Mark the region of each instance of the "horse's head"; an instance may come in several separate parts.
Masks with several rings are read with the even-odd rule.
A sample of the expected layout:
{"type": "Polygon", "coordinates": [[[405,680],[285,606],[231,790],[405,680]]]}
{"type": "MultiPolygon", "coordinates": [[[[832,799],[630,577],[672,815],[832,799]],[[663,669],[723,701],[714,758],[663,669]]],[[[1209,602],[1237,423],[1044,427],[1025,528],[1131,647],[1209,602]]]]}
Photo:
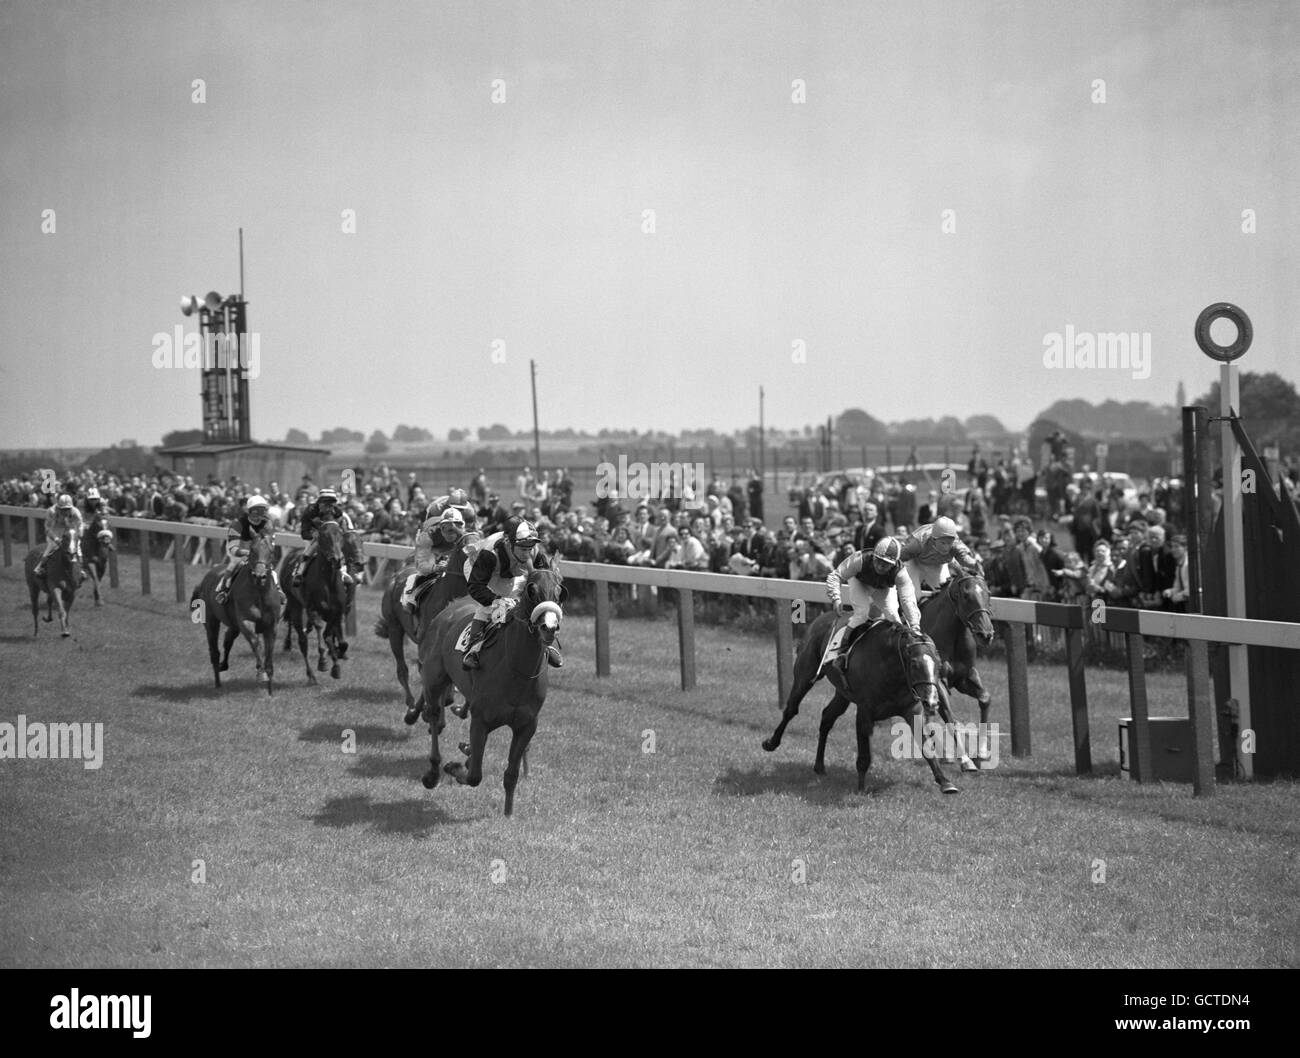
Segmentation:
{"type": "Polygon", "coordinates": [[[923,634],[914,634],[905,628],[899,628],[899,650],[908,687],[915,701],[922,706],[927,714],[932,713],[939,704],[938,684],[940,668],[939,656],[933,640],[923,634]]]}
{"type": "Polygon", "coordinates": [[[557,570],[535,569],[529,573],[522,592],[523,605],[519,609],[521,617],[526,617],[531,629],[540,633],[544,642],[548,645],[554,641],[563,617],[562,605],[569,594],[563,584],[563,578],[557,570]]]}
{"type": "Polygon", "coordinates": [[[60,550],[70,555],[75,554],[76,540],[76,534],[73,528],[69,527],[62,530],[60,537],[58,546],[60,550]]]}
{"type": "Polygon", "coordinates": [[[338,560],[342,555],[343,533],[338,521],[327,521],[320,524],[317,528],[318,554],[327,559],[338,560]]]}
{"type": "Polygon", "coordinates": [[[949,587],[949,594],[959,619],[985,646],[992,642],[994,632],[990,609],[990,595],[986,582],[982,576],[970,574],[953,579],[949,587]]]}
{"type": "Polygon", "coordinates": [[[272,542],[262,537],[256,537],[250,542],[249,549],[248,564],[255,582],[261,587],[265,586],[271,569],[274,563],[274,552],[272,542]]]}

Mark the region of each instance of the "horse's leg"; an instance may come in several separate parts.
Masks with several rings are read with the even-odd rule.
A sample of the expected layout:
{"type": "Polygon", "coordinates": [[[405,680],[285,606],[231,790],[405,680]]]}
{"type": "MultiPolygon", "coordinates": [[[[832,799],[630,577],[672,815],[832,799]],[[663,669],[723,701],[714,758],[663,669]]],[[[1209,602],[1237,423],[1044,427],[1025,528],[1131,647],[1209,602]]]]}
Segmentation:
{"type": "Polygon", "coordinates": [[[265,659],[264,663],[265,667],[266,685],[268,696],[272,695],[273,691],[275,631],[273,625],[262,632],[261,639],[265,659]]]}
{"type": "MultiPolygon", "coordinates": [[[[70,636],[68,625],[68,609],[71,600],[65,600],[64,588],[60,585],[54,587],[52,593],[58,605],[58,613],[61,638],[70,636]]],[[[70,574],[75,577],[76,573],[75,568],[70,574]]]]}
{"type": "MultiPolygon", "coordinates": [[[[870,697],[866,696],[857,706],[856,721],[857,749],[856,767],[858,779],[857,788],[860,793],[865,790],[865,778],[871,764],[871,756],[870,739],[874,724],[870,697]]],[[[829,732],[829,726],[825,726],[825,716],[823,718],[824,730],[829,732]]],[[[826,709],[829,713],[830,706],[826,709]]]]}
{"type": "Polygon", "coordinates": [[[817,672],[825,646],[825,638],[819,636],[819,641],[813,644],[806,644],[796,659],[794,669],[792,686],[780,720],[772,735],[762,743],[763,749],[770,752],[776,750],[781,743],[786,727],[797,714],[801,702],[814,685],[817,672]]]}
{"type": "Polygon", "coordinates": [[[977,669],[972,667],[953,682],[953,688],[977,700],[979,705],[980,727],[977,750],[977,761],[984,762],[991,758],[989,746],[989,727],[988,720],[991,703],[991,695],[983,685],[977,669]]]}
{"type": "Polygon", "coordinates": [[[223,640],[223,654],[221,662],[221,671],[228,671],[229,667],[229,658],[230,652],[234,643],[239,636],[239,629],[236,627],[231,627],[227,626],[223,640]]]}
{"type": "Polygon", "coordinates": [[[214,677],[214,685],[218,690],[221,686],[220,675],[220,653],[218,645],[218,637],[220,622],[213,616],[209,616],[205,623],[205,629],[208,641],[210,660],[214,677]]]}
{"type": "Polygon", "coordinates": [[[313,685],[317,682],[308,657],[308,634],[306,626],[307,616],[304,610],[299,613],[300,620],[296,627],[299,650],[304,663],[308,683],[313,685]]]}
{"type": "Polygon", "coordinates": [[[445,766],[444,771],[453,776],[459,783],[474,786],[478,786],[482,778],[482,762],[488,730],[480,712],[472,709],[470,717],[470,751],[468,765],[464,762],[456,762],[445,766]]]}
{"type": "Polygon", "coordinates": [[[406,634],[400,624],[395,621],[388,625],[388,637],[390,648],[396,663],[397,677],[403,689],[407,711],[405,720],[406,724],[414,724],[418,718],[418,714],[413,715],[414,700],[409,685],[409,669],[405,656],[405,644],[406,634]]]}
{"type": "Polygon", "coordinates": [[[937,686],[939,701],[938,712],[945,724],[944,749],[943,759],[946,763],[951,759],[948,754],[948,733],[952,732],[962,771],[978,771],[977,767],[970,757],[965,744],[965,734],[955,720],[951,707],[949,692],[946,686],[940,682],[937,686]]]}
{"type": "Polygon", "coordinates": [[[39,615],[39,605],[40,589],[38,584],[32,582],[29,586],[32,616],[33,616],[33,635],[38,637],[40,620],[39,615]]]}
{"type": "Polygon", "coordinates": [[[254,656],[256,677],[259,682],[266,681],[266,670],[261,648],[261,639],[254,622],[245,619],[240,621],[239,628],[244,638],[248,643],[254,656]]]}
{"type": "Polygon", "coordinates": [[[85,565],[92,583],[94,605],[98,607],[102,606],[100,592],[99,577],[94,560],[85,565]]]}
{"type": "MultiPolygon", "coordinates": [[[[824,753],[829,734],[839,717],[843,715],[851,703],[843,694],[837,691],[835,695],[823,710],[819,731],[818,744],[814,767],[814,771],[818,774],[825,774],[824,753]]],[[[859,705],[859,713],[863,707],[859,705]]]]}
{"type": "Polygon", "coordinates": [[[342,639],[341,619],[337,619],[327,623],[325,640],[331,662],[330,673],[332,678],[339,679],[341,674],[340,659],[344,654],[346,649],[342,639]]]}
{"type": "Polygon", "coordinates": [[[504,782],[505,798],[504,815],[509,817],[512,813],[515,787],[518,781],[521,761],[536,730],[538,716],[534,713],[528,720],[519,726],[512,728],[513,735],[509,751],[507,768],[504,773],[504,782]]]}
{"type": "Polygon", "coordinates": [[[450,770],[441,768],[441,759],[439,737],[445,725],[440,705],[441,695],[437,700],[431,702],[427,711],[427,717],[431,740],[431,749],[429,757],[430,767],[422,778],[422,784],[428,789],[434,788],[438,783],[443,770],[450,770]]]}
{"type": "Polygon", "coordinates": [[[314,638],[317,655],[316,670],[322,672],[327,671],[329,667],[326,662],[325,636],[326,628],[325,621],[310,610],[307,615],[307,621],[310,625],[314,638]]]}

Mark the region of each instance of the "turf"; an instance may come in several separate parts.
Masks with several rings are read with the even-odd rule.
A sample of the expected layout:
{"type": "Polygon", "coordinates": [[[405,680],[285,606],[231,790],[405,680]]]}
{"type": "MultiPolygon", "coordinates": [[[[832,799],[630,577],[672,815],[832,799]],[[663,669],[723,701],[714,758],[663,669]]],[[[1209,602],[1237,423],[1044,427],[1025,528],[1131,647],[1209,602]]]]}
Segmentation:
{"type": "MultiPolygon", "coordinates": [[[[422,788],[428,729],[407,727],[387,645],[372,634],[379,596],[362,591],[358,635],[340,680],[307,687],[300,658],[278,652],[275,696],[257,688],[247,647],[237,646],[224,692],[213,691],[202,632],[173,597],[169,565],[153,564],[153,597],[141,597],[133,560],[122,559],[122,585],[98,611],[79,597],[68,642],[45,624],[34,640],[19,568],[0,569],[0,720],[103,721],[104,767],[87,771],[79,761],[0,760],[0,966],[1099,966],[1116,967],[1298,966],[1300,929],[1296,863],[1300,792],[1292,782],[1220,786],[1215,798],[1193,799],[1189,785],[1136,785],[1118,772],[1116,720],[1129,712],[1123,673],[1088,672],[1094,776],[1075,778],[1064,670],[1030,667],[1033,756],[1014,759],[1004,738],[997,769],[969,777],[949,770],[962,792],[945,798],[920,762],[890,760],[888,731],[878,727],[866,793],[856,793],[852,712],[832,734],[825,777],[811,771],[818,715],[830,693],[817,688],[774,755],[758,746],[778,719],[772,639],[698,626],[698,688],[679,691],[674,622],[621,619],[613,627],[613,677],[595,678],[591,619],[570,617],[561,632],[569,664],[554,677],[511,820],[501,815],[506,732],[490,737],[483,786],[422,788]],[[344,753],[344,730],[355,731],[356,753],[344,753]]],[[[1151,713],[1186,715],[1179,676],[1150,677],[1151,713]]],[[[993,719],[1007,726],[1004,663],[994,660],[984,673],[995,700],[993,719]]],[[[452,760],[466,724],[450,718],[442,754],[452,760]]],[[[958,712],[973,720],[973,702],[957,697],[958,712]]]]}

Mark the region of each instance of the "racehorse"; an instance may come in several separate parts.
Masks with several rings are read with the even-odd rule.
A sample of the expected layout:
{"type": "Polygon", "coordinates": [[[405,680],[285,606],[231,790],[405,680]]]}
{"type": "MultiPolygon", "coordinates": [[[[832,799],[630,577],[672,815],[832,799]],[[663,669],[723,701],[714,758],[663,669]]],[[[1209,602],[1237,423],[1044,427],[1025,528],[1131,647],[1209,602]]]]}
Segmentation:
{"type": "Polygon", "coordinates": [[[981,763],[988,760],[987,730],[991,696],[983,685],[976,667],[978,642],[986,646],[993,640],[994,630],[990,612],[990,596],[984,577],[962,571],[954,575],[941,590],[929,598],[921,607],[920,625],[923,632],[933,640],[943,662],[941,673],[946,686],[978,700],[980,711],[980,742],[976,756],[981,763]]]}
{"type": "MultiPolygon", "coordinates": [[[[826,673],[836,693],[823,711],[814,771],[825,774],[824,755],[826,740],[835,722],[853,703],[857,705],[857,757],[858,791],[863,790],[871,759],[870,738],[875,722],[894,715],[908,720],[923,710],[928,720],[936,710],[946,723],[953,724],[946,691],[939,676],[941,662],[932,640],[886,618],[865,627],[854,644],[847,662],[847,677],[832,664],[826,673]]],[[[780,744],[786,727],[798,712],[799,704],[814,684],[827,641],[839,619],[829,612],[815,619],[795,662],[793,685],[777,729],[762,745],[766,751],[774,751],[780,744]]],[[[944,774],[934,753],[925,755],[939,788],[946,794],[957,792],[957,788],[944,774]]],[[[962,770],[975,770],[975,765],[963,751],[962,770]]]]}
{"type": "Polygon", "coordinates": [[[514,600],[502,600],[499,607],[510,614],[488,628],[489,639],[481,650],[482,668],[466,672],[461,665],[471,620],[478,604],[469,597],[450,604],[437,616],[419,642],[424,710],[431,734],[430,768],[422,780],[426,788],[433,788],[439,780],[441,760],[438,738],[444,724],[443,711],[454,684],[466,697],[471,722],[468,766],[457,761],[441,769],[461,783],[476,787],[482,780],[482,760],[488,733],[501,726],[510,726],[513,735],[503,779],[505,794],[504,815],[511,816],[520,767],[548,690],[547,647],[553,643],[563,617],[562,605],[568,594],[558,570],[535,569],[527,575],[518,605],[506,606],[514,600]]]}
{"type": "Polygon", "coordinates": [[[421,716],[422,706],[413,699],[409,683],[409,670],[405,657],[405,643],[407,639],[418,646],[422,635],[432,621],[451,601],[468,594],[468,583],[463,570],[466,559],[465,545],[478,540],[478,534],[473,534],[473,541],[464,541],[451,551],[444,571],[434,579],[427,582],[416,591],[416,615],[411,615],[400,602],[406,579],[416,568],[409,564],[400,569],[381,599],[381,616],[375,627],[377,636],[387,639],[396,663],[397,677],[404,691],[406,706],[405,723],[412,726],[421,716]]]}
{"type": "Polygon", "coordinates": [[[90,519],[82,536],[81,546],[83,567],[89,575],[93,589],[95,607],[102,606],[100,588],[107,566],[109,552],[115,550],[114,534],[108,525],[107,518],[102,512],[96,512],[90,519]]]}
{"type": "Polygon", "coordinates": [[[44,573],[38,577],[34,570],[41,560],[42,548],[30,550],[24,561],[26,580],[30,596],[35,636],[39,633],[39,597],[43,591],[47,596],[47,614],[44,620],[48,623],[53,620],[53,609],[57,602],[61,637],[70,637],[70,613],[82,575],[80,567],[74,557],[75,531],[70,528],[63,530],[57,549],[46,559],[44,573]]]}
{"type": "Polygon", "coordinates": [[[262,538],[256,538],[249,543],[249,558],[230,581],[226,604],[217,602],[215,596],[222,570],[210,570],[191,594],[191,611],[198,615],[196,621],[205,625],[215,686],[221,688],[220,673],[228,670],[232,644],[241,633],[252,649],[256,663],[258,680],[265,682],[268,695],[273,693],[275,627],[280,615],[281,604],[278,589],[271,574],[274,567],[274,544],[262,538]],[[226,626],[223,648],[218,652],[218,634],[222,625],[226,626]]]}
{"type": "Polygon", "coordinates": [[[318,551],[306,568],[300,586],[293,585],[293,571],[301,561],[301,552],[296,552],[286,560],[280,576],[288,599],[286,614],[287,628],[284,649],[289,651],[292,636],[295,630],[309,683],[317,683],[307,658],[307,629],[315,631],[318,657],[317,670],[323,672],[328,668],[332,678],[340,678],[340,660],[346,657],[347,644],[343,637],[342,623],[348,607],[348,593],[342,579],[344,560],[342,530],[336,521],[327,521],[317,527],[318,551]],[[327,651],[331,660],[328,666],[325,659],[327,651]]]}

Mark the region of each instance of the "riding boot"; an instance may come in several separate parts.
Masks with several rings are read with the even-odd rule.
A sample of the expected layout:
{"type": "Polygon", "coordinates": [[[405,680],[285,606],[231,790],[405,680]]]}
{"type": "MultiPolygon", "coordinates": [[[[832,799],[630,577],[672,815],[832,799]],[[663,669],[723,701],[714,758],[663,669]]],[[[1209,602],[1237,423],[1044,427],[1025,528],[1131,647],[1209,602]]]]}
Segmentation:
{"type": "Polygon", "coordinates": [[[477,670],[482,667],[478,655],[483,643],[484,635],[487,625],[486,619],[473,619],[471,626],[471,644],[464,654],[462,661],[462,667],[467,670],[477,670]]]}
{"type": "Polygon", "coordinates": [[[309,561],[311,556],[303,556],[295,567],[292,578],[292,584],[295,588],[301,586],[305,568],[309,561]]]}
{"type": "Polygon", "coordinates": [[[217,603],[223,605],[228,601],[229,585],[229,578],[223,573],[216,586],[214,596],[217,603]]]}

